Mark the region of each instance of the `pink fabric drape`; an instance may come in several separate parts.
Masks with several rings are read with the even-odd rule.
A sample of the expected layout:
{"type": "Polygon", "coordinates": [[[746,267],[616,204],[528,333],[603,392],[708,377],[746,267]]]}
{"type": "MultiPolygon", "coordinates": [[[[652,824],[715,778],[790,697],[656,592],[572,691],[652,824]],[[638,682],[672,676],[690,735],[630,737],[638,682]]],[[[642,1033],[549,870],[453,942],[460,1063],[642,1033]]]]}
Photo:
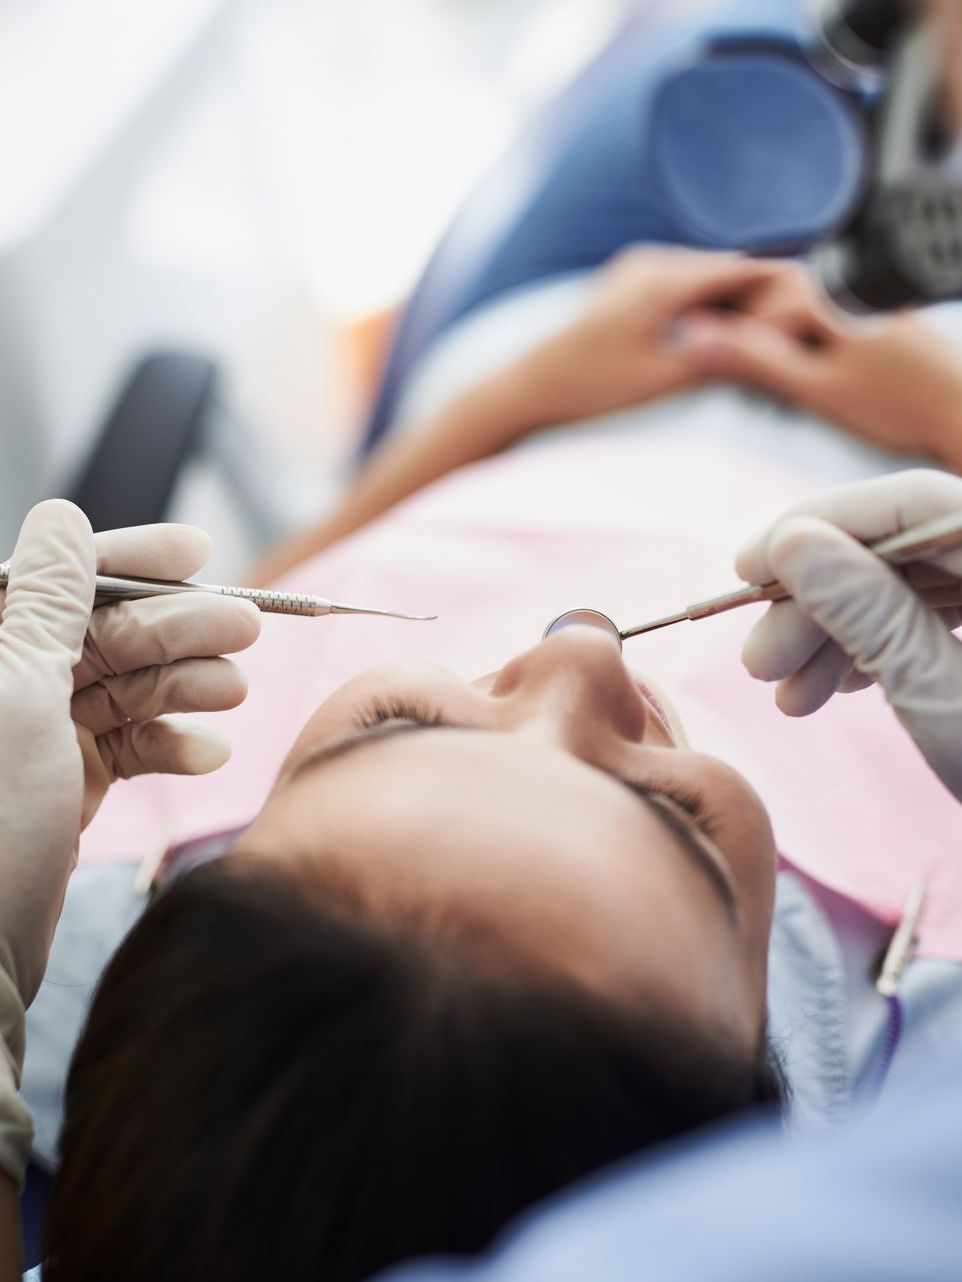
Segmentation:
{"type": "MultiPolygon", "coordinates": [[[[290,587],[342,599],[441,615],[435,625],[343,618],[309,621],[268,616],[260,642],[244,659],[252,689],[244,707],[213,719],[233,738],[234,758],[217,776],[198,780],[150,778],[116,786],[84,840],[82,859],[141,859],[153,848],[240,824],[255,815],[293,738],[316,704],[347,678],[373,664],[402,658],[438,660],[466,677],[480,675],[537,641],[549,617],[574,606],[595,606],[627,626],[737,585],[730,565],[738,543],[808,489],[799,478],[751,458],[640,436],[560,438],[544,448],[515,452],[451,477],[290,576],[290,587]]],[[[728,760],[751,780],[769,807],[783,855],[802,870],[885,918],[897,918],[913,882],[925,876],[931,889],[921,935],[922,952],[962,960],[962,810],[933,776],[876,691],[838,698],[817,717],[792,722],[775,711],[771,689],[749,679],[739,663],[739,648],[757,612],[754,608],[627,642],[627,662],[665,687],[681,711],[693,745],[728,760]]]]}

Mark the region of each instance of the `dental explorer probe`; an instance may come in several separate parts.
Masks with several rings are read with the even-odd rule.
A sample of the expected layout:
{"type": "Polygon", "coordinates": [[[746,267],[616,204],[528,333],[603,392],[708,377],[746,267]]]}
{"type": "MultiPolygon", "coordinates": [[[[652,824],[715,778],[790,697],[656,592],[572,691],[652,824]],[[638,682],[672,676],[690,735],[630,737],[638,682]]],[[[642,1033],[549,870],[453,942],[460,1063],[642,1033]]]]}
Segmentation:
{"type": "MultiPolygon", "coordinates": [[[[358,607],[333,602],[323,597],[265,589],[104,575],[98,574],[96,578],[97,601],[134,600],[160,595],[178,594],[188,592],[203,592],[251,601],[261,612],[309,617],[319,617],[333,614],[370,615],[415,621],[434,621],[438,616],[418,616],[380,609],[358,607]]],[[[0,588],[7,586],[9,572],[9,561],[0,564],[0,588]]]]}
{"type": "MultiPolygon", "coordinates": [[[[698,621],[747,605],[788,599],[791,595],[782,583],[776,581],[735,591],[687,606],[679,612],[623,631],[609,618],[600,611],[584,609],[565,612],[550,623],[544,633],[546,637],[574,623],[586,623],[605,628],[618,642],[687,621],[698,621]]],[[[890,565],[897,566],[925,559],[962,544],[962,512],[956,512],[932,520],[868,545],[868,549],[890,565]]]]}

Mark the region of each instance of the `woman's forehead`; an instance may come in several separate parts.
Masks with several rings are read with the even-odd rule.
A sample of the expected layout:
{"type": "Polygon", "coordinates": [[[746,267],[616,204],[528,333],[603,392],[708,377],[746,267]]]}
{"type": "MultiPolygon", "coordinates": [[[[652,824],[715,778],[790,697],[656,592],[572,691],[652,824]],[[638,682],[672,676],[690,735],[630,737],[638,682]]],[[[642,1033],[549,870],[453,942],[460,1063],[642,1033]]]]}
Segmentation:
{"type": "MultiPolygon", "coordinates": [[[[342,751],[335,759],[308,764],[293,781],[280,787],[244,839],[244,848],[273,859],[291,858],[304,878],[349,880],[362,910],[398,928],[411,921],[450,925],[456,938],[493,940],[505,964],[528,964],[573,978],[591,990],[632,999],[641,989],[683,1004],[689,1013],[710,1020],[738,1002],[747,940],[739,913],[734,920],[662,815],[609,776],[557,749],[525,742],[520,735],[441,728],[376,728],[374,741],[342,751]]],[[[752,1037],[757,1032],[754,1008],[749,1019],[739,1007],[736,1014],[752,1037]]]]}
{"type": "MultiPolygon", "coordinates": [[[[541,911],[567,904],[607,914],[626,902],[664,894],[700,903],[705,889],[702,876],[679,849],[679,838],[658,812],[603,773],[559,751],[524,742],[517,735],[398,727],[393,732],[375,731],[373,740],[355,739],[333,758],[304,762],[296,778],[279,790],[265,817],[277,830],[272,843],[300,850],[313,846],[320,861],[331,857],[356,859],[360,878],[383,893],[473,899],[500,905],[506,894],[519,902],[530,896],[538,901],[541,911]]],[[[710,889],[705,900],[715,908],[710,889]]]]}

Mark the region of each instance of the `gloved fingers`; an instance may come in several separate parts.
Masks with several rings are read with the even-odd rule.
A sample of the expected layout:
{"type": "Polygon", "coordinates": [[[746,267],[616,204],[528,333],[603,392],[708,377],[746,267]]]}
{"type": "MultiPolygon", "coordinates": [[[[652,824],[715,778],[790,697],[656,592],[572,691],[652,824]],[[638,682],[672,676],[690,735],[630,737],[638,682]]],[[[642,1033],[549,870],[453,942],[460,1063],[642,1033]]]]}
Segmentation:
{"type": "Polygon", "coordinates": [[[751,630],[742,650],[742,659],[749,673],[757,679],[770,682],[784,679],[803,668],[818,652],[826,642],[826,635],[791,599],[773,603],[751,630]]]}
{"type": "Polygon", "coordinates": [[[800,605],[855,661],[860,670],[881,683],[891,704],[899,711],[946,700],[946,693],[962,687],[962,653],[939,613],[922,602],[901,576],[835,526],[813,518],[801,517],[780,524],[769,545],[773,568],[800,605]]]}
{"type": "Polygon", "coordinates": [[[832,641],[826,640],[811,659],[798,671],[780,681],[776,689],[776,704],[783,713],[792,717],[802,717],[810,715],[819,709],[848,681],[853,669],[852,660],[832,641]]]}
{"type": "Polygon", "coordinates": [[[184,524],[164,523],[106,531],[95,535],[98,572],[118,576],[130,576],[178,581],[188,579],[199,571],[210,557],[214,545],[210,535],[200,528],[184,524]]]}
{"type": "MultiPolygon", "coordinates": [[[[854,693],[870,687],[876,683],[873,677],[854,668],[840,688],[841,693],[854,693]]],[[[962,626],[962,609],[954,607],[939,609],[935,613],[949,633],[962,626]]],[[[931,607],[932,603],[927,593],[921,593],[922,599],[931,607]]]]}
{"type": "Polygon", "coordinates": [[[98,737],[96,746],[106,774],[111,779],[121,778],[126,779],[149,773],[163,773],[183,775],[202,775],[216,770],[230,758],[230,745],[225,736],[209,727],[195,726],[185,727],[169,721],[160,719],[144,722],[133,722],[98,737]]]}
{"type": "Polygon", "coordinates": [[[114,603],[97,608],[92,617],[81,660],[75,672],[75,688],[79,690],[106,677],[169,664],[187,658],[202,658],[237,652],[250,646],[260,632],[260,613],[250,602],[211,594],[185,593],[114,603]]]}
{"type": "MultiPolygon", "coordinates": [[[[962,509],[962,479],[934,470],[917,469],[873,479],[814,497],[788,509],[780,519],[802,516],[812,516],[834,524],[862,543],[870,543],[918,524],[962,509]]],[[[742,549],[736,560],[736,571],[747,582],[759,584],[777,579],[769,553],[769,542],[780,520],[764,530],[742,549]]],[[[940,555],[935,562],[957,577],[962,577],[962,549],[940,555]]]]}
{"type": "Polygon", "coordinates": [[[145,722],[166,714],[222,711],[238,706],[246,697],[247,681],[243,671],[229,660],[222,658],[191,658],[114,677],[107,677],[84,688],[73,696],[72,713],[74,721],[86,727],[97,737],[132,722],[145,722]]]}
{"type": "MultiPolygon", "coordinates": [[[[819,653],[826,643],[826,634],[793,600],[785,600],[771,605],[749,634],[742,651],[742,659],[750,675],[764,681],[782,681],[802,671],[819,653]]],[[[937,566],[919,564],[908,568],[913,572],[904,576],[929,606],[940,611],[952,610],[958,607],[962,583],[937,566]]],[[[822,655],[810,678],[803,679],[802,686],[813,691],[821,686],[822,673],[826,681],[833,667],[842,667],[837,648],[835,662],[822,655]]]]}
{"type": "Polygon", "coordinates": [[[94,543],[88,519],[79,508],[63,500],[51,500],[37,505],[25,517],[11,561],[0,635],[0,665],[18,683],[10,688],[11,695],[28,688],[30,695],[61,695],[71,689],[71,671],[80,655],[93,604],[94,582],[94,543]]]}
{"type": "Polygon", "coordinates": [[[876,684],[874,678],[864,673],[860,672],[857,668],[853,668],[850,674],[839,688],[840,693],[856,693],[871,687],[876,684]]]}
{"type": "Polygon", "coordinates": [[[936,630],[926,640],[932,643],[927,655],[928,667],[924,671],[919,663],[899,682],[889,682],[890,701],[900,721],[913,738],[932,768],[957,799],[962,800],[962,754],[959,750],[959,727],[962,722],[962,644],[930,615],[928,621],[936,630]]]}

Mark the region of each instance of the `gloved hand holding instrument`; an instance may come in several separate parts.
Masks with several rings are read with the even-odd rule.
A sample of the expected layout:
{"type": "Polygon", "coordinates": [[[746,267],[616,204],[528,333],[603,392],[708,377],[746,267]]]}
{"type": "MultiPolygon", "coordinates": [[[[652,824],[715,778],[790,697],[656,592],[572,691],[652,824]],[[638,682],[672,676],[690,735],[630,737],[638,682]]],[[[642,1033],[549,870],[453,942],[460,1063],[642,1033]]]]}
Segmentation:
{"type": "Polygon", "coordinates": [[[183,580],[197,571],[210,553],[210,537],[193,527],[166,525],[93,534],[81,510],[56,499],[35,507],[25,520],[11,563],[0,628],[0,761],[5,781],[0,806],[0,1174],[21,1182],[32,1138],[29,1114],[17,1095],[24,1045],[24,1012],[39,988],[70,873],[76,862],[80,830],[91,820],[113,780],[151,772],[202,774],[218,768],[230,755],[221,735],[166,722],[164,714],[227,709],[244,700],[245,676],[222,655],[246,648],[259,634],[259,611],[248,602],[204,593],[180,593],[94,608],[96,573],[183,580]]]}
{"type": "Polygon", "coordinates": [[[962,513],[962,480],[938,471],[917,470],[860,483],[797,505],[743,551],[735,564],[740,576],[754,585],[778,579],[794,598],[773,604],[751,633],[744,649],[744,661],[753,677],[778,682],[777,705],[789,715],[802,716],[816,711],[837,691],[853,691],[878,681],[897,715],[944,784],[962,801],[962,647],[951,631],[962,624],[962,547],[940,552],[901,570],[891,567],[864,546],[931,520],[962,513]]]}

